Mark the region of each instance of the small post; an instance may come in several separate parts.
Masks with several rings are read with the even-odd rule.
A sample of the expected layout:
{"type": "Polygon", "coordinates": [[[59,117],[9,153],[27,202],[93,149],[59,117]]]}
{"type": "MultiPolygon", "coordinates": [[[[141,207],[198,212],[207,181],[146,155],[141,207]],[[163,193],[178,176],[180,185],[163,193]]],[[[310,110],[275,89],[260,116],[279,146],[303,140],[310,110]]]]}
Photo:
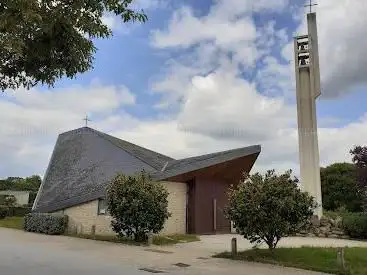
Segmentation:
{"type": "Polygon", "coordinates": [[[146,237],[148,237],[147,240],[147,245],[150,246],[153,244],[153,235],[151,232],[147,234],[149,235],[146,237]]]}
{"type": "Polygon", "coordinates": [[[341,248],[337,248],[337,261],[338,269],[343,273],[341,274],[346,274],[345,260],[344,257],[344,248],[340,247],[341,248]]]}
{"type": "Polygon", "coordinates": [[[92,225],[91,230],[91,235],[93,239],[95,239],[96,225],[92,225]]]}
{"type": "Polygon", "coordinates": [[[81,224],[77,224],[77,235],[82,235],[83,233],[83,225],[81,224]]]}
{"type": "Polygon", "coordinates": [[[237,238],[233,237],[231,241],[231,250],[232,258],[236,257],[237,255],[237,238]]]}

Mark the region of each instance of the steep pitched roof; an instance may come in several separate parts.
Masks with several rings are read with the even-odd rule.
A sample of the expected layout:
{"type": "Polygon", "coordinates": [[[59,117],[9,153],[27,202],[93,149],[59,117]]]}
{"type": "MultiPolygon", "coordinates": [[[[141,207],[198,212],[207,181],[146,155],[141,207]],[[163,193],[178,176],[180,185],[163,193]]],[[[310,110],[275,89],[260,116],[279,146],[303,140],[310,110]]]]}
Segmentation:
{"type": "Polygon", "coordinates": [[[123,140],[117,138],[107,134],[91,129],[93,131],[112,143],[118,147],[128,152],[135,157],[146,163],[155,169],[159,170],[162,169],[166,162],[173,161],[174,159],[170,157],[164,155],[145,148],[139,146],[123,140]]]}
{"type": "Polygon", "coordinates": [[[42,212],[52,212],[103,197],[107,183],[118,173],[131,174],[144,170],[151,174],[154,180],[163,180],[171,177],[200,169],[248,155],[259,154],[261,150],[261,146],[253,146],[189,158],[178,160],[169,157],[87,127],[83,127],[59,135],[41,186],[34,203],[34,210],[42,212]]]}
{"type": "Polygon", "coordinates": [[[75,130],[60,134],[58,138],[43,181],[34,203],[34,207],[47,212],[52,211],[94,199],[104,192],[106,184],[110,179],[118,173],[132,174],[143,169],[148,172],[152,172],[162,168],[167,161],[172,161],[173,159],[158,153],[116,138],[87,127],[83,127],[75,130]]]}

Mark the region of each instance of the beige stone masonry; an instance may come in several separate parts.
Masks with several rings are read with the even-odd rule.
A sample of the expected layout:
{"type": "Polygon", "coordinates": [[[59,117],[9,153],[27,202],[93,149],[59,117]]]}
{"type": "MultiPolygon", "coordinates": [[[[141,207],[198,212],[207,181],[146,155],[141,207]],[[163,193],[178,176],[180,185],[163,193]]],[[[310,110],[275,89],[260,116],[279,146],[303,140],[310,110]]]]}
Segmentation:
{"type": "MultiPolygon", "coordinates": [[[[98,200],[94,200],[83,204],[68,208],[58,212],[62,212],[69,217],[69,222],[68,231],[71,233],[86,234],[90,234],[94,225],[95,225],[95,233],[99,235],[107,235],[116,234],[112,231],[111,224],[111,217],[107,215],[98,215],[98,200]]],[[[159,234],[184,234],[186,231],[186,196],[187,188],[185,183],[169,182],[162,182],[162,185],[169,191],[168,202],[168,210],[171,214],[171,215],[166,222],[163,229],[159,234]]]]}

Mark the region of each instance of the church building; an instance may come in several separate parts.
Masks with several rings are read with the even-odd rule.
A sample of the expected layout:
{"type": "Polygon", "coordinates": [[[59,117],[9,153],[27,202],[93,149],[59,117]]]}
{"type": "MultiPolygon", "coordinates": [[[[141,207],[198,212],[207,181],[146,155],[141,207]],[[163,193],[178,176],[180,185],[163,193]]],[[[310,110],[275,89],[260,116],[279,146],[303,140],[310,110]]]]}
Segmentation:
{"type": "Polygon", "coordinates": [[[94,227],[96,234],[114,234],[111,227],[111,218],[106,210],[105,193],[106,187],[110,180],[118,173],[130,175],[144,170],[150,174],[155,181],[162,183],[169,193],[168,202],[168,210],[171,214],[165,225],[161,234],[206,234],[227,233],[231,232],[231,222],[225,218],[223,211],[227,203],[227,192],[230,184],[237,184],[240,180],[243,172],[250,172],[262,148],[257,145],[177,160],[170,157],[117,138],[88,127],[84,127],[60,134],[58,138],[42,183],[33,206],[33,211],[48,213],[63,213],[69,216],[69,231],[88,235],[94,227]]]}

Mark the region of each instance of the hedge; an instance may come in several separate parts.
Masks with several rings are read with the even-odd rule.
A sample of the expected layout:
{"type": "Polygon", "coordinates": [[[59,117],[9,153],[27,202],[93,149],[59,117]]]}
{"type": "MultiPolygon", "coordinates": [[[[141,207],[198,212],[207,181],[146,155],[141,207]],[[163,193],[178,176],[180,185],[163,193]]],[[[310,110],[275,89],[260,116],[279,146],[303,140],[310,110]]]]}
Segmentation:
{"type": "Polygon", "coordinates": [[[5,200],[8,195],[2,194],[0,194],[0,205],[4,205],[5,204],[5,200]]]}
{"type": "Polygon", "coordinates": [[[67,227],[68,217],[65,215],[54,214],[40,213],[28,213],[24,218],[24,230],[30,232],[41,233],[51,235],[59,235],[64,233],[67,227]]]}
{"type": "Polygon", "coordinates": [[[19,217],[23,217],[27,214],[31,212],[31,208],[29,207],[18,207],[14,206],[16,207],[9,207],[8,216],[12,217],[13,216],[19,217]]]}
{"type": "Polygon", "coordinates": [[[8,207],[2,206],[0,206],[0,219],[4,219],[8,214],[8,209],[9,211],[8,207]]]}
{"type": "Polygon", "coordinates": [[[343,221],[342,223],[344,231],[351,237],[354,238],[363,239],[367,239],[367,213],[348,213],[350,214],[345,214],[343,217],[343,221]]]}
{"type": "Polygon", "coordinates": [[[32,206],[37,195],[37,192],[30,192],[29,195],[28,205],[31,206],[32,206]]]}

